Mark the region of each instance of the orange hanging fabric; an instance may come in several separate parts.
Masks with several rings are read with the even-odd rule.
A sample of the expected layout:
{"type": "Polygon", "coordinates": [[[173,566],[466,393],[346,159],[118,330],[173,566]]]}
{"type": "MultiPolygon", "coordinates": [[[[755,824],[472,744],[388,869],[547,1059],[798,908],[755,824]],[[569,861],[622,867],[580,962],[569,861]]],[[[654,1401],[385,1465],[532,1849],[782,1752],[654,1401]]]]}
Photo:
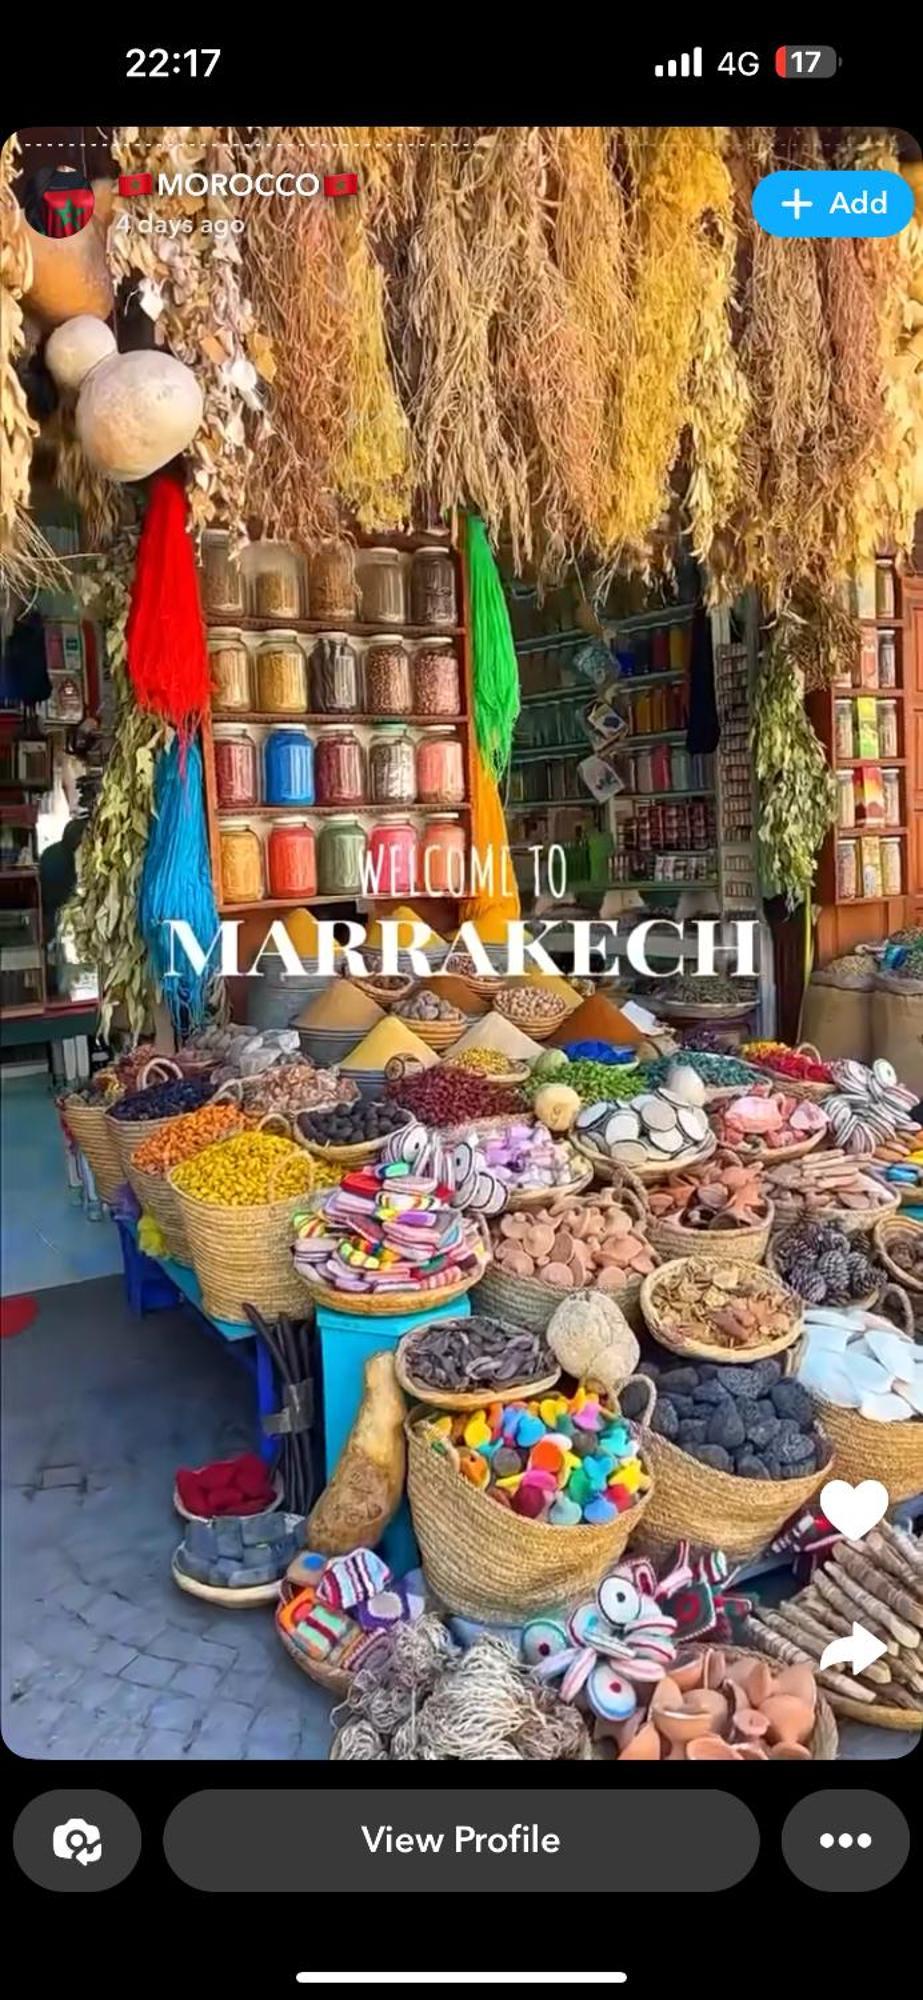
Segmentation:
{"type": "Polygon", "coordinates": [[[478,855],[487,886],[463,905],[462,920],[475,922],[484,944],[505,942],[508,925],[520,918],[520,900],[511,861],[508,856],[508,836],[497,783],[484,766],[480,754],[476,750],[474,760],[472,808],[472,848],[478,855]],[[488,855],[491,862],[491,872],[487,873],[488,855]]]}

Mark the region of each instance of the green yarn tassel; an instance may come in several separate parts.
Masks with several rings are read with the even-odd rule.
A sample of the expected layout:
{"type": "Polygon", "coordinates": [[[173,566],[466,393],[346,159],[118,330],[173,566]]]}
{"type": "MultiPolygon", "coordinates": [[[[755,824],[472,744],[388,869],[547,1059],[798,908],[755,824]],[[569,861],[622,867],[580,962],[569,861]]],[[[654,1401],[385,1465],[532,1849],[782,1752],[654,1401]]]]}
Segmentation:
{"type": "Polygon", "coordinates": [[[480,756],[487,771],[499,783],[509,762],[515,724],[520,708],[519,673],[509,615],[500,578],[482,519],[473,513],[466,516],[466,543],[471,632],[475,733],[480,756]]]}

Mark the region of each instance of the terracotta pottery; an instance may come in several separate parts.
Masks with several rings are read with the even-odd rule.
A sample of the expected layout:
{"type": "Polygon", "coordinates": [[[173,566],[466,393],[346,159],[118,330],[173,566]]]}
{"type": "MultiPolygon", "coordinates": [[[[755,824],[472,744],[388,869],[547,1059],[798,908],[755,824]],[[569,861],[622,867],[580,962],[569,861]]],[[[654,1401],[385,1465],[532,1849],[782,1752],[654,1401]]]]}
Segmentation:
{"type": "Polygon", "coordinates": [[[705,1735],[688,1743],[686,1755],[688,1761],[740,1761],[740,1751],[718,1735],[705,1735]]]}
{"type": "Polygon", "coordinates": [[[670,1677],[684,1694],[690,1690],[702,1686],[704,1661],[701,1655],[684,1663],[673,1667],[670,1677]]]}
{"type": "Polygon", "coordinates": [[[769,1754],[759,1743],[747,1742],[737,1746],[737,1756],[744,1761],[769,1761],[769,1754]]]}
{"type": "Polygon", "coordinates": [[[662,1735],[673,1745],[682,1746],[703,1735],[719,1733],[728,1723],[728,1705],[722,1696],[715,1691],[703,1689],[692,1689],[684,1699],[670,1676],[658,1683],[651,1705],[651,1718],[662,1735]]]}
{"type": "Polygon", "coordinates": [[[770,1760],[781,1761],[797,1761],[811,1760],[811,1751],[802,1744],[794,1743],[778,1743],[772,1747],[769,1753],[770,1760]]]}
{"type": "Polygon", "coordinates": [[[791,1694],[771,1694],[760,1705],[769,1725],[769,1734],[774,1744],[789,1746],[803,1744],[810,1734],[814,1719],[814,1710],[812,1705],[791,1694]]]}
{"type": "Polygon", "coordinates": [[[618,1761],[655,1761],[661,1758],[661,1740],[657,1728],[648,1720],[636,1733],[620,1753],[618,1761]]]}
{"type": "Polygon", "coordinates": [[[727,1665],[724,1653],[718,1649],[710,1648],[706,1651],[703,1665],[702,1684],[706,1689],[718,1689],[727,1677],[727,1665]]]}
{"type": "Polygon", "coordinates": [[[775,1691],[776,1679],[766,1660],[756,1657],[729,1662],[725,1678],[733,1685],[743,1689],[752,1708],[759,1708],[766,1697],[775,1691]]]}
{"type": "Polygon", "coordinates": [[[735,1732],[746,1739],[755,1740],[766,1736],[770,1728],[765,1712],[745,1706],[736,1711],[733,1727],[735,1732]]]}
{"type": "Polygon", "coordinates": [[[773,1695],[791,1695],[804,1702],[813,1710],[816,1708],[817,1692],[815,1676],[811,1667],[807,1665],[791,1665],[775,1673],[772,1691],[773,1695]]]}

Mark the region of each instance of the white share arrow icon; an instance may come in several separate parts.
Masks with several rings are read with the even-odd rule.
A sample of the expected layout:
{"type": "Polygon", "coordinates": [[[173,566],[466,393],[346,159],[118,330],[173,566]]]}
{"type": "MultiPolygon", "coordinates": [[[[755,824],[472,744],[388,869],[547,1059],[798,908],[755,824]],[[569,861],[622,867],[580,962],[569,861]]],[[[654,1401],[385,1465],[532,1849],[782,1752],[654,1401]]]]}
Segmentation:
{"type": "Polygon", "coordinates": [[[835,1639],[825,1648],[820,1660],[820,1671],[842,1663],[848,1664],[853,1675],[859,1675],[886,1653],[887,1647],[862,1625],[854,1620],[851,1635],[835,1639]]]}

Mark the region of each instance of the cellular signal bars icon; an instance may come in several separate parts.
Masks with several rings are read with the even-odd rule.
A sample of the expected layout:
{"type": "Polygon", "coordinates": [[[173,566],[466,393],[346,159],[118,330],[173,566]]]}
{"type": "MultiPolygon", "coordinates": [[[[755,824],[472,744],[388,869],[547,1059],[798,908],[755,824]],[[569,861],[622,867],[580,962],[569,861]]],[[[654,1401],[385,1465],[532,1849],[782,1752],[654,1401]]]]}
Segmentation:
{"type": "Polygon", "coordinates": [[[655,64],[654,69],[655,78],[687,79],[692,78],[701,78],[703,74],[703,53],[701,47],[696,47],[691,52],[684,52],[677,58],[670,58],[664,63],[655,64]]]}

